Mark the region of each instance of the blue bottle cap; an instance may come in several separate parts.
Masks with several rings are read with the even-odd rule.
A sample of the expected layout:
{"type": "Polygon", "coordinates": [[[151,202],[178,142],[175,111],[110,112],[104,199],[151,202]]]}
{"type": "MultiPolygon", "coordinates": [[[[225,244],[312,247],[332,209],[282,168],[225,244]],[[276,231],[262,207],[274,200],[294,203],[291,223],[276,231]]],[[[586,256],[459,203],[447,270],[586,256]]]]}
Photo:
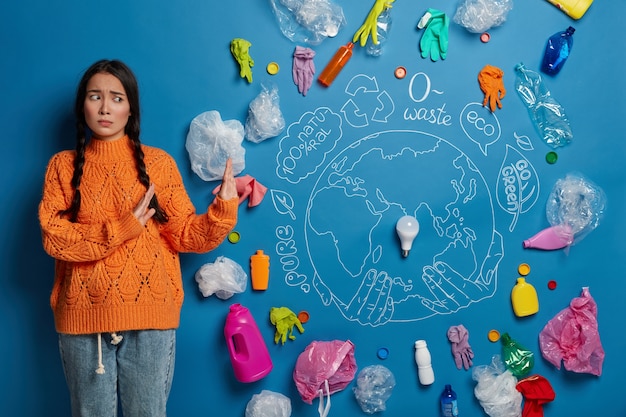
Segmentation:
{"type": "Polygon", "coordinates": [[[387,358],[389,354],[389,350],[387,348],[383,347],[382,347],[378,349],[377,354],[378,358],[382,360],[388,359],[387,358]]]}

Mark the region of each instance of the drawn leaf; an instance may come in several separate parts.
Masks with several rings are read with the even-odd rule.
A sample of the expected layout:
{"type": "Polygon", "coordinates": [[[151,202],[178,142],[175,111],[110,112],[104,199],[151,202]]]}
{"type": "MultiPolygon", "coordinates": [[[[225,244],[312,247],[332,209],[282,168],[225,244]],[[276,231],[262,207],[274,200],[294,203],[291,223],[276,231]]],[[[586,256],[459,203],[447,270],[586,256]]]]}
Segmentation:
{"type": "Polygon", "coordinates": [[[533,165],[518,151],[509,145],[507,145],[504,159],[500,168],[496,190],[496,198],[501,208],[514,216],[508,230],[513,231],[516,225],[520,215],[528,211],[537,201],[539,194],[539,179],[533,165]]]}
{"type": "Polygon", "coordinates": [[[525,135],[519,135],[515,132],[514,131],[514,136],[516,140],[516,142],[519,148],[525,151],[530,151],[534,150],[534,147],[529,137],[525,135]]]}
{"type": "Polygon", "coordinates": [[[277,212],[281,214],[289,214],[292,220],[294,220],[297,218],[293,212],[294,205],[294,201],[292,197],[287,193],[283,191],[279,190],[275,190],[271,189],[270,192],[274,206],[277,212]]]}

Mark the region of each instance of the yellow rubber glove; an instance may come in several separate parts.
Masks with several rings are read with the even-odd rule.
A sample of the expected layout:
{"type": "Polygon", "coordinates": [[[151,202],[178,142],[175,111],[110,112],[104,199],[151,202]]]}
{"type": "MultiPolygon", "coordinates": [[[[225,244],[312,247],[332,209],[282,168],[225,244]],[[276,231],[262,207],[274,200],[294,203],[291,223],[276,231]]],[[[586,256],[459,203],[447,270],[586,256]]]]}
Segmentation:
{"type": "Polygon", "coordinates": [[[251,69],[254,65],[254,61],[249,54],[249,50],[251,43],[244,39],[236,38],[231,41],[230,47],[231,53],[239,65],[240,67],[240,75],[242,78],[246,78],[249,83],[253,82],[252,81],[252,73],[251,69]]]}
{"type": "Polygon", "coordinates": [[[300,333],[305,332],[300,321],[297,317],[295,313],[286,307],[272,307],[270,310],[270,321],[276,328],[274,343],[278,343],[279,339],[284,344],[288,336],[290,340],[295,340],[295,336],[293,334],[293,327],[296,326],[300,333]]]}
{"type": "Polygon", "coordinates": [[[392,7],[392,3],[396,0],[375,0],[375,3],[371,9],[364,23],[353,36],[353,43],[357,43],[357,39],[360,39],[360,46],[364,47],[371,33],[372,41],[375,45],[378,45],[377,28],[377,21],[380,14],[384,11],[392,7]]]}

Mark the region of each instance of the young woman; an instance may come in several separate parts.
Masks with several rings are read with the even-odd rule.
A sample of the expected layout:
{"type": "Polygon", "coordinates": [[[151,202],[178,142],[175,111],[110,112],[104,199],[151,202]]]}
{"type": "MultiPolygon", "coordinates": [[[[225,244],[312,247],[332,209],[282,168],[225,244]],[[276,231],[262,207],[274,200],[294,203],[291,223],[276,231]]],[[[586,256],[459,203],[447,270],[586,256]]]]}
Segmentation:
{"type": "Polygon", "coordinates": [[[101,60],[95,63],[87,70],[78,85],[75,104],[77,143],[75,151],[63,151],[53,156],[48,164],[39,211],[44,250],[55,259],[55,277],[51,297],[51,305],[59,338],[59,347],[70,395],[73,416],[116,416],[118,406],[118,394],[124,416],[164,416],[173,374],[175,350],[175,330],[178,326],[183,296],[179,252],[207,252],[217,247],[236,224],[238,199],[231,161],[227,161],[220,191],[204,214],[197,214],[186,192],[175,161],[165,151],[140,144],[140,116],[138,86],[132,71],[120,61],[101,60]]]}

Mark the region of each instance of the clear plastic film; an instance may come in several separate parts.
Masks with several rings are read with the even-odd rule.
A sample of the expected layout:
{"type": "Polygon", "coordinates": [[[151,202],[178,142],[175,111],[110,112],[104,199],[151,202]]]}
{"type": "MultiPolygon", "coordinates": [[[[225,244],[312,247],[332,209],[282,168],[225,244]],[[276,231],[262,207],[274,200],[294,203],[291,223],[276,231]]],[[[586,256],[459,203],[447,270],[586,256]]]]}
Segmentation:
{"type": "Polygon", "coordinates": [[[285,121],[280,108],[278,90],[274,84],[269,88],[262,84],[262,92],[250,103],[245,128],[245,135],[246,139],[252,142],[257,143],[280,134],[285,129],[285,121]]]}
{"type": "Polygon", "coordinates": [[[492,363],[488,365],[475,366],[472,371],[472,379],[478,383],[474,389],[474,393],[487,415],[491,417],[520,417],[522,410],[522,394],[516,388],[517,380],[510,371],[506,369],[499,355],[492,356],[492,363]]]}
{"type": "Polygon", "coordinates": [[[459,5],[453,18],[454,22],[464,27],[469,31],[475,33],[482,33],[493,27],[499,26],[504,23],[509,12],[513,7],[513,0],[463,0],[459,5]]]}
{"type": "Polygon", "coordinates": [[[372,365],[364,368],[359,372],[356,382],[357,386],[353,388],[354,395],[363,412],[370,414],[386,410],[386,402],[390,397],[395,386],[396,382],[393,373],[387,368],[381,365],[372,365]]]}
{"type": "Polygon", "coordinates": [[[577,173],[571,173],[556,182],[549,196],[546,206],[547,219],[552,226],[563,225],[569,226],[574,238],[572,244],[577,243],[598,226],[604,214],[606,203],[606,197],[604,191],[594,183],[577,173]]]}
{"type": "Polygon", "coordinates": [[[287,38],[296,43],[305,43],[309,45],[318,45],[328,37],[335,37],[346,23],[342,8],[330,0],[270,0],[274,14],[276,17],[281,31],[287,38]]]}

